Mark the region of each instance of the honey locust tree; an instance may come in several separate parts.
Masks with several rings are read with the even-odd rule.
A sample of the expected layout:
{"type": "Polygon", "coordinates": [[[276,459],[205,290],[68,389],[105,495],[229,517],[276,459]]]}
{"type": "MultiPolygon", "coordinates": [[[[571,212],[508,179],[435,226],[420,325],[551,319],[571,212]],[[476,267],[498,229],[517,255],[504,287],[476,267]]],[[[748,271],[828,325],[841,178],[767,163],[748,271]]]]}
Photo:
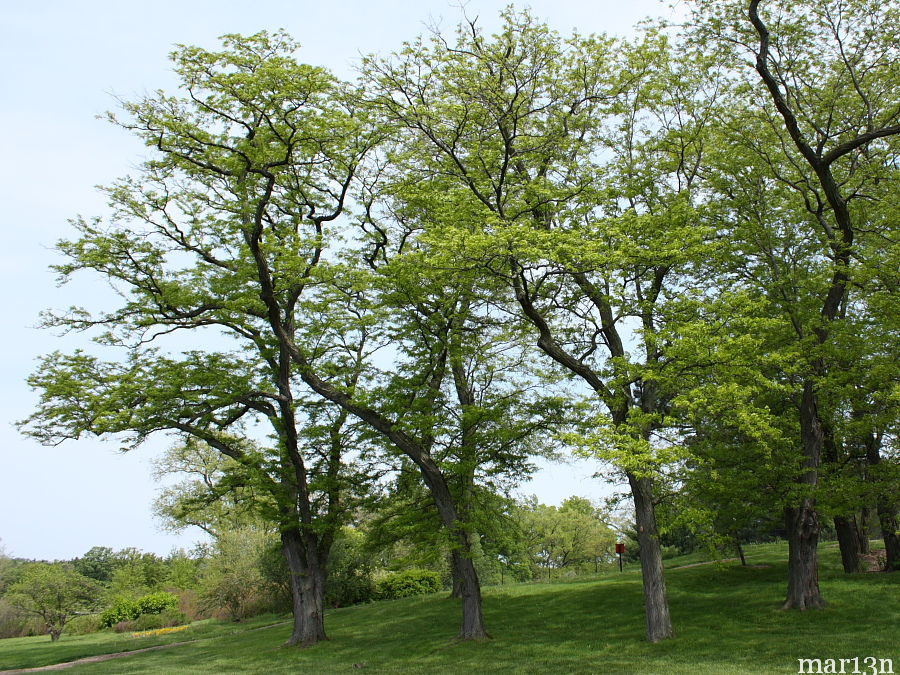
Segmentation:
{"type": "Polygon", "coordinates": [[[505,284],[518,320],[527,326],[534,346],[591,395],[586,427],[603,429],[603,434],[588,433],[588,446],[613,460],[631,485],[640,536],[648,638],[655,642],[672,636],[654,508],[654,477],[678,456],[674,444],[660,440],[670,395],[660,388],[654,372],[666,365],[665,344],[655,336],[675,307],[672,300],[690,284],[689,276],[704,247],[704,229],[691,220],[708,103],[701,69],[677,65],[663,37],[651,34],[631,45],[604,37],[561,37],[526,14],[504,13],[499,33],[487,37],[472,20],[461,27],[452,42],[439,35],[416,41],[389,59],[369,59],[366,68],[377,89],[374,103],[387,122],[397,126],[405,149],[396,156],[423,191],[430,186],[447,209],[433,209],[426,235],[444,248],[448,267],[480,267],[505,284]]]}
{"type": "MultiPolygon", "coordinates": [[[[426,237],[418,236],[431,220],[449,208],[461,219],[465,204],[437,203],[434,189],[419,190],[415,180],[400,172],[386,192],[401,196],[387,200],[392,206],[367,223],[371,244],[383,261],[377,268],[380,307],[390,318],[389,338],[397,356],[391,373],[384,373],[381,386],[370,391],[370,395],[393,407],[395,417],[403,422],[441,466],[458,508],[459,530],[450,540],[451,555],[461,554],[468,559],[480,558],[480,543],[496,493],[506,493],[534,469],[529,457],[551,454],[557,443],[555,436],[566,422],[562,402],[551,381],[529,363],[525,337],[519,326],[508,320],[509,290],[477,266],[467,269],[447,267],[445,252],[426,237]],[[395,247],[402,240],[402,251],[395,247]]],[[[465,598],[468,587],[475,585],[460,573],[476,573],[452,563],[455,594],[465,598]]],[[[428,517],[411,519],[427,528],[428,517]]]]}
{"type": "Polygon", "coordinates": [[[221,52],[182,45],[171,56],[182,88],[176,96],[161,92],[124,104],[124,116],[110,119],[143,139],[152,152],[136,173],[106,189],[113,214],[106,220],[74,221],[77,238],[57,245],[66,260],[56,267],[63,281],[84,270],[106,279],[123,300],[117,308],[94,312],[76,308],[46,317],[47,325],[67,330],[101,330],[97,339],[110,359],[82,351],[44,356],[29,382],[41,394],[37,410],[21,425],[24,432],[50,445],[87,434],[117,436],[129,450],[155,432],[170,432],[189,442],[201,442],[230,458],[229,479],[260,494],[263,517],[277,524],[291,579],[294,621],[289,644],[311,645],[325,638],[323,601],[329,549],[349,507],[345,485],[354,469],[344,462],[351,439],[346,412],[333,406],[310,432],[310,400],[290,353],[292,342],[308,340],[315,345],[309,361],[331,372],[344,388],[353,389],[367,345],[366,329],[336,332],[343,315],[359,313],[350,289],[320,284],[318,264],[323,260],[329,225],[340,217],[362,158],[372,145],[347,88],[323,69],[296,62],[296,45],[282,33],[224,37],[221,52]]]}
{"type": "MultiPolygon", "coordinates": [[[[822,464],[834,466],[846,460],[840,448],[841,409],[848,409],[833,378],[847,355],[839,353],[844,334],[865,338],[866,324],[884,320],[873,308],[871,299],[888,294],[896,306],[897,252],[895,212],[897,139],[900,132],[896,36],[900,14],[893,5],[868,1],[814,2],[696,2],[695,35],[703,50],[721,48],[721,60],[733,67],[733,102],[724,118],[728,146],[711,171],[722,178],[716,193],[733,207],[723,223],[731,223],[729,237],[752,264],[737,264],[733,276],[768,298],[786,326],[796,360],[786,377],[795,381],[796,438],[803,455],[796,499],[787,509],[789,540],[789,578],[785,607],[804,609],[824,606],[818,584],[816,551],[819,529],[817,501],[822,464]]],[[[854,536],[847,514],[837,513],[835,520],[846,568],[855,568],[854,536]]],[[[867,339],[850,340],[863,350],[850,360],[865,361],[867,339]]],[[[893,386],[889,377],[876,388],[885,391],[893,386]]]]}

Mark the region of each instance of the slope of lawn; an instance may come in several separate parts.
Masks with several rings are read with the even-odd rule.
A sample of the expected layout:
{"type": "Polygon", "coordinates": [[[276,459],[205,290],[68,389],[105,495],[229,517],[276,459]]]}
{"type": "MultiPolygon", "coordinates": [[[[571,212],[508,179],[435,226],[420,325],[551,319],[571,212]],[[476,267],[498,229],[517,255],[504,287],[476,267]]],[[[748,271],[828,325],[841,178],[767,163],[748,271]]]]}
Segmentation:
{"type": "MultiPolygon", "coordinates": [[[[549,584],[520,584],[485,589],[486,620],[494,639],[477,644],[454,642],[460,614],[457,603],[442,594],[347,608],[329,612],[327,627],[331,641],[307,650],[283,648],[289,627],[284,625],[214,637],[216,630],[235,631],[235,624],[210,625],[207,640],[99,663],[76,666],[67,672],[128,673],[342,673],[363,669],[380,673],[655,673],[713,674],[798,673],[798,658],[847,658],[872,656],[893,659],[895,672],[900,672],[900,574],[842,575],[836,548],[827,544],[821,548],[821,583],[829,608],[814,612],[787,612],[779,609],[785,590],[784,544],[747,548],[749,568],[730,563],[676,568],[690,559],[671,561],[667,577],[676,638],[656,645],[645,642],[640,578],[634,569],[549,584]]],[[[26,664],[19,659],[36,638],[0,641],[0,668],[26,664]]],[[[66,646],[66,636],[55,646],[43,637],[46,648],[66,646]]],[[[49,659],[53,651],[42,651],[42,659],[49,659]]],[[[95,654],[106,649],[97,641],[95,654]]],[[[85,636],[86,641],[108,636],[85,636]]]]}

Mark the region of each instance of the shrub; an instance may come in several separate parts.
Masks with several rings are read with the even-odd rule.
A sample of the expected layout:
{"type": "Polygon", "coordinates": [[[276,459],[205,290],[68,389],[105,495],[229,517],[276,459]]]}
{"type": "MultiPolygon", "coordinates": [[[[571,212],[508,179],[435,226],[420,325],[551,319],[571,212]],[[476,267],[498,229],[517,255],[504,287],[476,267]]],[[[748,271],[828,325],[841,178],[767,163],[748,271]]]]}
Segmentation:
{"type": "Polygon", "coordinates": [[[325,590],[325,601],[327,606],[334,608],[363,603],[373,600],[376,592],[375,585],[369,573],[363,570],[359,571],[343,569],[327,578],[325,590]]]}
{"type": "Polygon", "coordinates": [[[75,617],[67,623],[66,632],[72,635],[83,635],[99,632],[103,627],[101,623],[101,616],[98,614],[90,614],[75,617]]]}
{"type": "Polygon", "coordinates": [[[376,599],[394,599],[436,592],[441,590],[442,586],[440,574],[434,571],[421,569],[412,569],[399,572],[391,573],[379,580],[376,585],[376,599]]]}
{"type": "Polygon", "coordinates": [[[176,609],[170,608],[156,614],[146,614],[142,615],[135,620],[129,623],[133,624],[132,631],[144,631],[183,625],[188,622],[186,615],[176,609]]]}
{"type": "Polygon", "coordinates": [[[154,614],[158,614],[166,610],[177,608],[179,603],[178,596],[172,593],[161,591],[148,594],[141,597],[136,601],[139,611],[139,615],[154,614]]]}
{"type": "Polygon", "coordinates": [[[107,627],[114,626],[122,622],[130,621],[136,619],[140,614],[139,608],[135,600],[127,597],[120,596],[113,599],[112,605],[102,612],[100,616],[100,622],[102,627],[107,627]]]}
{"type": "Polygon", "coordinates": [[[335,539],[329,557],[329,569],[325,587],[325,602],[328,607],[341,607],[370,601],[374,599],[375,585],[372,576],[371,556],[364,549],[365,537],[361,532],[345,526],[335,539]]]}
{"type": "Polygon", "coordinates": [[[135,599],[120,596],[113,599],[113,604],[100,614],[100,623],[102,627],[115,626],[118,633],[118,624],[125,622],[131,622],[143,615],[154,615],[169,609],[176,609],[178,605],[178,595],[166,592],[154,592],[135,599]]]}

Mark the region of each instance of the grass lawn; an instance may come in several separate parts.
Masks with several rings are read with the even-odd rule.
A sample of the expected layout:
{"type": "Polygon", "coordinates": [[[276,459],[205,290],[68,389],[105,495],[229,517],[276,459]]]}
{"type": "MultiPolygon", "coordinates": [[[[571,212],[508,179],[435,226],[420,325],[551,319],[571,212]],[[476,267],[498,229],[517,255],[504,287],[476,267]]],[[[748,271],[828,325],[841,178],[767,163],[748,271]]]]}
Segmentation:
{"type": "MultiPolygon", "coordinates": [[[[820,583],[830,607],[813,612],[780,611],[786,585],[785,544],[747,547],[748,564],[772,566],[743,568],[733,563],[670,569],[667,578],[676,638],[655,645],[645,641],[640,577],[635,569],[548,584],[519,584],[485,589],[486,621],[494,639],[480,643],[459,643],[453,640],[460,618],[458,604],[442,594],[333,610],[326,619],[330,641],[305,651],[281,647],[290,629],[283,625],[250,631],[275,619],[267,616],[242,626],[210,623],[162,638],[130,640],[109,634],[63,638],[54,646],[45,638],[26,638],[0,641],[0,668],[64,661],[80,656],[203,637],[207,639],[185,645],[72,668],[69,672],[114,673],[344,673],[359,670],[380,673],[592,673],[711,674],[798,673],[798,658],[849,658],[870,656],[893,659],[894,671],[900,673],[900,574],[842,575],[836,547],[825,543],[821,549],[820,583]]],[[[696,561],[692,558],[670,561],[672,567],[696,561]]]]}

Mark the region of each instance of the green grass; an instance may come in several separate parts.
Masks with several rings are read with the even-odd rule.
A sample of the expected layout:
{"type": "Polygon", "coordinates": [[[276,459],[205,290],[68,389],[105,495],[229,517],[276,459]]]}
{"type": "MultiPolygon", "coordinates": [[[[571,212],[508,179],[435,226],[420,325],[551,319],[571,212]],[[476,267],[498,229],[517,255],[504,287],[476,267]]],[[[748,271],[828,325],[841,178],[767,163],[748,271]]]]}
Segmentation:
{"type": "MultiPolygon", "coordinates": [[[[787,612],[779,609],[785,590],[784,544],[748,547],[749,563],[772,566],[746,569],[734,564],[673,568],[694,559],[672,559],[667,577],[676,638],[655,645],[645,641],[640,577],[634,569],[549,584],[520,584],[485,589],[485,617],[494,639],[479,643],[460,643],[451,639],[458,629],[459,605],[441,594],[334,610],[327,617],[328,642],[306,650],[283,648],[289,629],[285,625],[235,633],[235,624],[208,624],[195,633],[208,639],[186,645],[73,668],[70,672],[111,673],[345,673],[361,670],[379,673],[634,673],[711,674],[797,673],[797,658],[844,658],[872,656],[893,659],[895,670],[900,673],[900,574],[842,575],[836,548],[823,544],[820,580],[829,608],[814,612],[787,612]]],[[[44,637],[41,658],[47,663],[75,658],[63,649],[77,641],[84,655],[92,643],[96,654],[107,650],[108,635],[64,638],[55,646],[44,637]]],[[[25,665],[21,660],[27,653],[35,663],[37,638],[0,641],[0,666],[25,665]]],[[[187,632],[172,635],[173,641],[187,639],[187,632]]]]}

